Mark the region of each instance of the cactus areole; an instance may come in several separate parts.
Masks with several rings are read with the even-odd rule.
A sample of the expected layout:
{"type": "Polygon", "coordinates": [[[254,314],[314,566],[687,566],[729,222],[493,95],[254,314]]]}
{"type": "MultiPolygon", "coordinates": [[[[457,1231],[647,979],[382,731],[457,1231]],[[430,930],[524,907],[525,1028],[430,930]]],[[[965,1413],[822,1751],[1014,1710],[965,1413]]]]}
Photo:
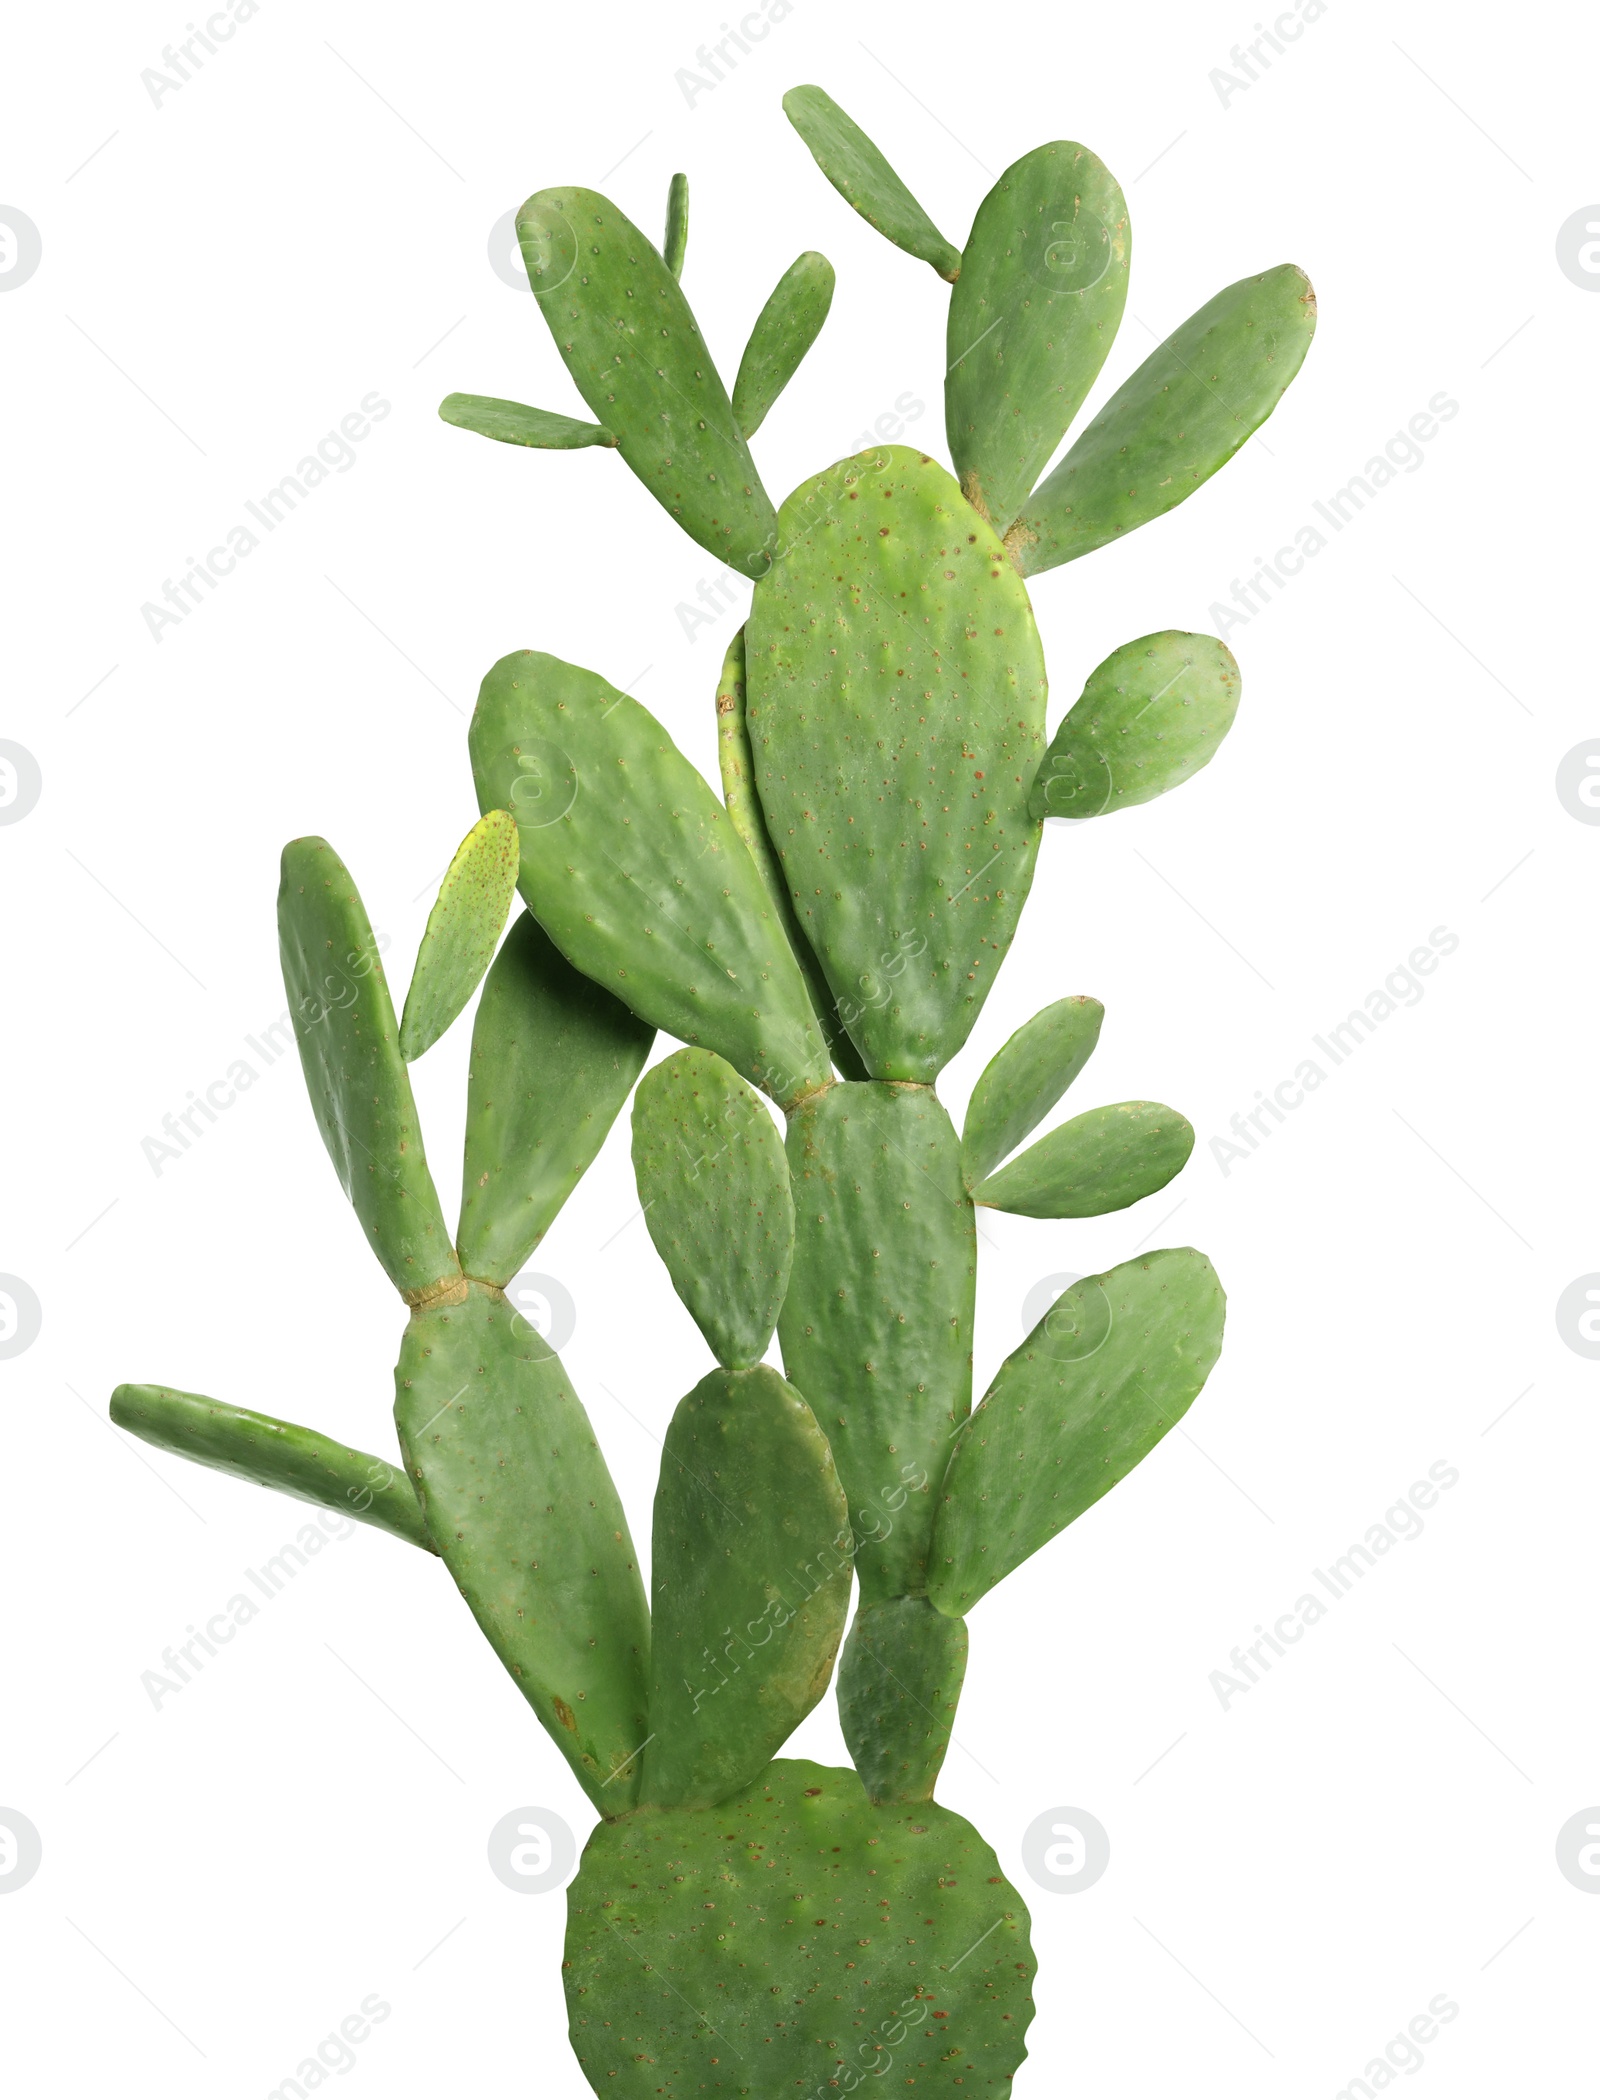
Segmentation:
{"type": "Polygon", "coordinates": [[[1092,667],[1050,734],[1044,654],[1026,580],[1152,521],[1197,492],[1277,405],[1309,346],[1316,308],[1304,274],[1287,264],[1233,282],[1124,375],[1074,439],[1071,428],[1115,351],[1132,250],[1126,201],[1086,146],[1051,141],[1006,168],[956,248],[853,119],[814,85],[783,106],[833,188],[866,221],[949,284],[945,461],[890,443],[827,463],[775,504],[749,446],[768,419],[800,416],[794,381],[828,314],[835,273],[815,250],[783,269],[727,384],[684,291],[689,184],[673,177],[661,248],[594,190],[544,188],[516,216],[531,285],[586,415],[452,393],[443,420],[517,448],[613,452],[694,539],[753,580],[753,605],[717,680],[720,797],[647,710],[595,671],[522,646],[487,671],[468,739],[481,817],[448,866],[398,1019],[363,901],[331,845],[301,838],[284,849],[278,911],[284,976],[314,1117],[357,1221],[405,1306],[389,1460],[238,1405],[145,1383],[112,1394],[112,1419],[162,1448],[346,1513],[436,1556],[599,1816],[569,1892],[565,1976],[573,2051],[596,2092],[618,2099],[853,2090],[869,2074],[967,2100],[1010,2091],[1033,2008],[1028,1912],[977,1831],[934,1799],[963,1684],[973,1606],[1126,1476],[1195,1402],[1222,1347],[1224,1292],[1203,1254],[1108,1241],[1106,1266],[1055,1302],[972,1404],[978,1209],[1042,1218],[1114,1217],[1183,1170],[1193,1130],[1160,1102],[1091,1103],[1037,1133],[1092,1059],[1106,1012],[1068,984],[986,1058],[958,1132],[935,1085],[974,1034],[1018,927],[1050,818],[1095,819],[1166,793],[1211,761],[1236,715],[1239,667],[1213,637],[1156,630],[1092,667]],[[631,1099],[633,1164],[650,1237],[712,1360],[689,1395],[633,1394],[664,1440],[647,1575],[587,1412],[557,1354],[504,1296],[631,1099]],[[453,1235],[436,1194],[408,1074],[475,996],[460,1210],[453,1235]],[[851,1771],[778,1755],[835,1674],[851,1771]]]}

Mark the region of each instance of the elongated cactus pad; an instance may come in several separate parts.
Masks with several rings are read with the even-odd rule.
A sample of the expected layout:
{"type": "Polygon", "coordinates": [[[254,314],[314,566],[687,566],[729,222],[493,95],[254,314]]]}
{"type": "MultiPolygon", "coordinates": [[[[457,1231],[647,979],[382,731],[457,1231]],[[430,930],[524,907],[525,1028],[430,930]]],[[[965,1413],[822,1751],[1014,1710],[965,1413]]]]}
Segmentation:
{"type": "Polygon", "coordinates": [[[609,1816],[632,1804],[646,1735],[649,1627],[642,1580],[621,1505],[586,1414],[555,1354],[497,1290],[473,1283],[464,1301],[412,1314],[397,1364],[395,1416],[401,1447],[433,1540],[485,1635],[597,1807],[609,1816]]]}
{"type": "Polygon", "coordinates": [[[1037,1126],[1077,1077],[1096,1048],[1105,1011],[1099,1001],[1081,996],[1060,1000],[1042,1010],[1013,1034],[985,1068],[969,1100],[962,1136],[962,1173],[969,1190],[986,1177],[1037,1126]]]}
{"type": "Polygon", "coordinates": [[[1112,1489],[1184,1415],[1203,1386],[1221,1348],[1225,1306],[1222,1288],[1209,1261],[1193,1249],[1164,1249],[1071,1286],[1005,1363],[955,1444],[941,1493],[928,1591],[936,1607],[954,1617],[964,1615],[993,1586],[1112,1489]]]}
{"type": "Polygon", "coordinates": [[[746,438],[753,436],[803,360],[826,320],[834,291],[835,273],[824,255],[807,250],[784,273],[757,318],[743,354],[733,390],[732,404],[735,421],[746,438]]]}
{"type": "Polygon", "coordinates": [[[468,1003],[491,961],[517,890],[519,844],[516,820],[504,809],[486,813],[468,834],[451,861],[425,928],[401,1020],[400,1049],[407,1062],[416,1060],[441,1037],[468,1003]]]}
{"type": "Polygon", "coordinates": [[[783,98],[783,109],[830,183],[866,221],[904,251],[929,264],[942,278],[953,282],[961,269],[961,253],[942,235],[873,142],[823,89],[812,84],[790,89],[783,98]]]}
{"type": "Polygon", "coordinates": [[[1096,1216],[1122,1209],[1166,1186],[1187,1162],[1195,1143],[1192,1126],[1177,1112],[1157,1103],[1131,1101],[1093,1109],[1059,1126],[973,1190],[973,1202],[1021,1215],[1049,1218],[1096,1216]]]}
{"type": "Polygon", "coordinates": [[[650,1729],[641,1799],[665,1806],[710,1806],[749,1784],[821,1698],[829,1682],[849,1607],[852,1546],[847,1508],[828,1443],[801,1394],[765,1365],[742,1371],[714,1370],[678,1405],[665,1440],[653,1525],[650,1729]]]}
{"type": "Polygon", "coordinates": [[[501,658],[484,679],[468,739],[481,807],[510,807],[521,825],[521,890],[527,903],[571,963],[620,998],[640,1017],[686,1041],[707,1044],[783,1104],[827,1082],[830,1065],[803,981],[751,857],[714,794],[647,710],[593,673],[534,651],[501,658]]]}
{"type": "Polygon", "coordinates": [[[1126,204],[1119,186],[1098,158],[1082,145],[1059,141],[1036,148],[1009,167],[982,201],[966,243],[949,307],[945,396],[947,438],[963,492],[1002,534],[1022,507],[1100,371],[1122,319],[1131,247],[1126,204]]]}
{"type": "Polygon", "coordinates": [[[504,1286],[524,1265],[597,1153],[648,1057],[655,1030],[568,962],[530,913],[521,913],[489,972],[474,1022],[457,1246],[462,1267],[470,1277],[504,1286]]]}
{"type": "Polygon", "coordinates": [[[302,1067],[318,1126],[342,1185],[379,1260],[408,1303],[417,1304],[458,1279],[458,1267],[428,1167],[389,992],[367,914],[350,875],[328,842],[311,836],[285,846],[278,900],[278,924],[283,976],[302,1067]]]}
{"type": "Polygon", "coordinates": [[[593,1831],[569,1894],[564,1971],[572,2044],[593,2090],[616,2100],[793,2094],[802,2100],[855,2090],[881,2076],[884,2090],[965,2100],[1002,2100],[1024,2055],[1034,1966],[1026,1909],[987,1845],[965,1819],[933,1804],[876,1808],[867,1802],[853,1771],[782,1759],[743,1792],[713,1810],[639,1810],[593,1831]]]}
{"type": "Polygon", "coordinates": [[[674,278],[681,278],[686,250],[689,214],[689,189],[687,175],[679,171],[670,180],[662,252],[663,258],[674,278]]]}
{"type": "Polygon", "coordinates": [[[1271,413],[1300,368],[1315,328],[1316,307],[1311,285],[1302,270],[1286,264],[1226,287],[1168,337],[1105,404],[1046,480],[1030,496],[1006,538],[1023,575],[1035,574],[1088,553],[1176,507],[1224,465],[1271,413]]]}
{"type": "Polygon", "coordinates": [[[841,1726],[853,1763],[870,1800],[875,1803],[930,1801],[948,1748],[966,1667],[969,1640],[964,1620],[948,1618],[921,1595],[860,1606],[850,1631],[839,1668],[838,1701],[841,1726]]]}
{"type": "Polygon", "coordinates": [[[1145,802],[1181,784],[1210,761],[1233,722],[1240,693],[1239,667],[1228,648],[1216,637],[1168,630],[1125,644],[1098,666],[1053,737],[1030,793],[1030,809],[1035,816],[1082,819],[1145,802]]]}
{"type": "Polygon", "coordinates": [[[442,421],[503,443],[544,450],[571,450],[595,446],[616,447],[616,434],[603,425],[583,421],[509,400],[458,393],[447,396],[438,411],[442,421]]]}
{"type": "Polygon", "coordinates": [[[758,793],[801,923],[823,963],[845,1024],[874,1077],[930,1081],[964,1043],[1009,945],[1031,880],[1041,827],[1027,812],[1028,793],[1044,747],[1045,668],[1026,592],[991,528],[968,506],[948,472],[924,455],[893,444],[858,454],[802,485],[780,512],[783,558],[756,590],[747,636],[747,712],[758,793]]]}
{"type": "Polygon", "coordinates": [[[110,1420],[153,1446],[378,1528],[425,1550],[434,1552],[415,1493],[399,1465],[344,1445],[307,1428],[198,1395],[156,1385],[123,1384],[112,1393],[110,1420]]]}
{"type": "Polygon", "coordinates": [[[650,240],[606,198],[582,187],[544,190],[529,199],[517,214],[518,239],[534,293],[573,381],[596,420],[613,433],[628,466],[696,542],[745,576],[760,576],[770,564],[775,520],[720,377],[672,268],[650,240]]]}
{"type": "Polygon", "coordinates": [[[652,1069],[637,1090],[633,1110],[633,1161],[640,1200],[651,1239],[719,1364],[734,1370],[758,1364],[768,1347],[787,1286],[794,1247],[794,1213],[782,1138],[761,1097],[722,1059],[707,1050],[683,1049],[652,1069]]]}
{"type": "Polygon", "coordinates": [[[747,700],[745,630],[742,626],[725,652],[716,697],[719,763],[724,802],[730,820],[749,850],[791,950],[802,971],[813,1008],[832,1058],[846,1078],[859,1079],[869,1076],[838,1016],[829,984],[809,940],[798,921],[783,873],[770,839],[754,782],[746,709],[747,700]]]}
{"type": "Polygon", "coordinates": [[[785,1371],[807,1396],[831,1444],[849,1498],[862,1596],[872,1601],[924,1589],[936,1495],[953,1433],[969,1410],[976,1257],[974,1214],[960,1179],[959,1141],[931,1088],[873,1083],[837,1083],[791,1115],[787,1146],[796,1210],[796,1256],[779,1325],[785,1371]]]}

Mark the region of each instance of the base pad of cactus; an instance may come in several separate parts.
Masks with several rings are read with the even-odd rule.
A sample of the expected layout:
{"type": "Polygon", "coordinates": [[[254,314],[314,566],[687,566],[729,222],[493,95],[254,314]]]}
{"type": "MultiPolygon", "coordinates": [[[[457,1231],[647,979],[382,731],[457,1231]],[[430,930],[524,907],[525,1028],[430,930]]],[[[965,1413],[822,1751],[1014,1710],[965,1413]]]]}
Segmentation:
{"type": "Polygon", "coordinates": [[[1025,1907],[980,1835],[959,1815],[930,1803],[873,1808],[853,1771],[779,1759],[751,1786],[713,1809],[641,1809],[596,1827],[568,1895],[565,1981],[573,2046],[594,2090],[617,2098],[843,2093],[886,2073],[925,2094],[1006,2095],[1024,2054],[1034,1968],[1025,1907]]]}

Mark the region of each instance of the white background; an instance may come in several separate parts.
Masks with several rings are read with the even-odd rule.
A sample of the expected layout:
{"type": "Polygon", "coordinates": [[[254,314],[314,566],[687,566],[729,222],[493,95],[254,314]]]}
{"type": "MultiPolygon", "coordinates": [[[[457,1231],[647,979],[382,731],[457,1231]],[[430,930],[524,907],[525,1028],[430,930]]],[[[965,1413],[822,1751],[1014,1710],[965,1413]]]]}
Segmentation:
{"type": "MultiPolygon", "coordinates": [[[[584,2092],[563,2038],[560,1896],[515,1895],[488,1874],[485,1834],[510,1807],[590,1812],[434,1561],[369,1531],[330,1546],[190,1685],[154,1709],[140,1678],[305,1522],[303,1507],[135,1447],[104,1420],[114,1383],[149,1378],[271,1410],[384,1450],[400,1315],[323,1158],[293,1058],[280,1061],[158,1176],[141,1147],[282,1011],[272,912],[281,842],[324,832],[356,873],[402,989],[437,875],[475,814],[463,733],[481,673],[511,647],[539,646],[629,683],[714,778],[713,682],[734,612],[690,642],[675,611],[715,569],[607,454],[529,455],[444,427],[435,404],[456,388],[582,413],[531,301],[490,269],[489,228],[537,186],[591,183],[653,231],[674,168],[694,185],[686,286],[726,374],[778,273],[814,245],[840,273],[830,322],[754,448],[774,495],[843,453],[904,393],[927,405],[908,435],[942,454],[943,286],[848,212],[779,113],[786,86],[819,80],[861,121],[958,243],[993,175],[1043,139],[1083,139],[1122,177],[1135,226],[1129,317],[1090,405],[1221,284],[1290,258],[1312,274],[1322,321],[1303,374],[1262,436],[1184,509],[1032,587],[1061,712],[1114,645],[1209,612],[1441,391],[1460,412],[1267,609],[1231,631],[1245,698],[1222,756],[1177,796],[1046,839],[1029,912],[987,1012],[942,1089],[957,1117],[984,1059],[1045,1001],[1089,991],[1109,1014],[1077,1103],[1147,1095],[1183,1108],[1201,1140],[1182,1180],[1129,1213],[1079,1224],[985,1217],[978,1339],[979,1386],[1017,1340],[1030,1286],[1173,1241],[1207,1249],[1231,1293],[1228,1347],[1193,1415],[1122,1488],[981,1604],[944,1800],[976,1821],[1018,1879],[1020,1833],[1045,1808],[1081,1806],[1110,1830],[1111,1869],[1092,1891],[1030,1895],[1042,1972],[1024,2094],[1334,2095],[1441,1991],[1460,2006],[1412,2075],[1441,2095],[1587,2091],[1600,1903],[1557,1873],[1555,1832],[1600,1795],[1594,1650],[1600,1368],[1561,1342],[1555,1300],[1600,1261],[1591,1101],[1593,886],[1600,836],[1557,800],[1556,765],[1600,726],[1590,650],[1596,296],[1557,269],[1557,228],[1594,199],[1594,34],[1577,8],[1527,17],[1337,0],[1225,104],[1212,77],[1256,20],[1246,3],[948,10],[804,0],[691,106],[676,76],[723,20],[716,6],[410,9],[270,0],[159,107],[141,83],[185,13],[89,3],[13,24],[0,195],[42,230],[42,265],[0,301],[6,364],[7,736],[38,758],[39,806],[1,834],[11,1009],[0,1266],[39,1295],[40,1339],[0,1367],[6,1707],[0,1798],[43,1832],[43,1869],[0,1904],[3,2052],[27,2092],[265,2096],[370,1992],[392,2006],[346,2077],[381,2094],[584,2092]],[[1440,1459],[1460,1483],[1288,1657],[1225,1712],[1208,1677],[1440,1459]],[[140,611],[373,390],[393,406],[356,453],[191,616],[153,641],[140,611]],[[1228,1175],[1209,1144],[1438,926],[1460,945],[1405,1007],[1228,1175]]],[[[706,1357],[635,1220],[624,1121],[536,1259],[579,1308],[567,1358],[645,1541],[659,1432],[706,1357]]],[[[469,1028],[463,1023],[415,1072],[436,1175],[453,1203],[469,1028]]],[[[792,1748],[843,1762],[830,1696],[792,1748]]]]}

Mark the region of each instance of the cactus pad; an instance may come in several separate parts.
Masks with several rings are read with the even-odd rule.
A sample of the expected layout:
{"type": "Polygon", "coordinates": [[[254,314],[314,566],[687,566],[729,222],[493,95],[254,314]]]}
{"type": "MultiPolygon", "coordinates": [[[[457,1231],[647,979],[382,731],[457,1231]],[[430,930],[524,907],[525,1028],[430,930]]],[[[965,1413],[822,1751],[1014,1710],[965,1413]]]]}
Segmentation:
{"type": "Polygon", "coordinates": [[[1239,667],[1227,647],[1215,637],[1169,630],[1124,645],[1098,666],[1051,741],[1030,794],[1030,810],[1037,817],[1084,819],[1147,801],[1178,786],[1210,761],[1233,722],[1240,694],[1239,667]]]}
{"type": "Polygon", "coordinates": [[[1127,209],[1119,186],[1097,157],[1082,145],[1059,141],[1036,148],[1009,167],[981,203],[963,253],[948,315],[945,401],[948,442],[963,492],[1002,534],[1020,510],[1096,379],[1119,327],[1126,297],[1130,249],[1127,209]]]}
{"type": "Polygon", "coordinates": [[[458,1277],[458,1267],[424,1155],[420,1127],[390,997],[367,913],[348,871],[327,841],[312,837],[293,841],[283,851],[277,923],[284,982],[307,1088],[326,1148],[376,1256],[409,1304],[422,1302],[458,1277]]]}
{"type": "Polygon", "coordinates": [[[669,187],[662,251],[663,259],[674,278],[681,278],[685,258],[689,217],[689,188],[687,175],[679,171],[672,176],[669,187]]]}
{"type": "Polygon", "coordinates": [[[1309,280],[1295,265],[1283,265],[1225,288],[1166,339],[1108,401],[1025,505],[1006,537],[1023,575],[1034,574],[1088,553],[1179,505],[1227,462],[1271,413],[1300,368],[1314,331],[1317,307],[1309,280]]]}
{"type": "Polygon", "coordinates": [[[530,913],[522,912],[488,972],[473,1031],[457,1248],[467,1275],[503,1286],[522,1267],[593,1160],[643,1067],[655,1035],[652,1027],[569,964],[530,913]]]}
{"type": "Polygon", "coordinates": [[[785,1104],[827,1082],[830,1066],[804,983],[750,855],[714,794],[647,710],[591,672],[538,652],[524,651],[501,659],[484,679],[469,738],[480,805],[511,808],[521,827],[521,887],[525,900],[570,962],[648,1021],[688,1042],[708,1044],[756,1084],[785,1104]]]}
{"type": "Polygon", "coordinates": [[[735,422],[746,438],[753,436],[796,371],[824,324],[833,296],[836,273],[822,254],[807,250],[785,272],[759,314],[743,354],[733,390],[732,403],[735,422]]]}
{"type": "Polygon", "coordinates": [[[746,576],[760,576],[771,563],[774,518],[721,379],[672,268],[648,238],[602,195],[573,186],[543,191],[528,199],[516,216],[518,239],[534,293],[566,366],[593,417],[611,432],[632,471],[696,542],[746,576]]]}
{"type": "Polygon", "coordinates": [[[587,1416],[555,1354],[497,1290],[471,1283],[462,1301],[411,1315],[397,1367],[395,1415],[401,1446],[433,1540],[488,1640],[601,1812],[615,1815],[634,1799],[646,1725],[649,1625],[642,1581],[622,1508],[587,1416]]]}
{"type": "Polygon", "coordinates": [[[968,1189],[984,1179],[1041,1121],[1081,1072],[1097,1045],[1105,1011],[1099,1001],[1081,996],[1056,1001],[1018,1029],[985,1068],[970,1098],[962,1133],[962,1173],[968,1189]]]}
{"type": "Polygon", "coordinates": [[[1223,1290],[1209,1261],[1193,1249],[1159,1250],[1071,1286],[1006,1362],[955,1443],[941,1493],[928,1595],[942,1612],[962,1616],[993,1586],[1112,1489],[1184,1415],[1202,1388],[1220,1350],[1225,1308],[1223,1290]]]}
{"type": "Polygon", "coordinates": [[[111,1394],[110,1420],[153,1446],[386,1531],[428,1551],[435,1551],[414,1492],[399,1466],[344,1445],[305,1427],[164,1386],[123,1384],[111,1394]]]}
{"type": "Polygon", "coordinates": [[[745,1369],[759,1362],[768,1347],[787,1286],[794,1246],[794,1214],[782,1138],[760,1096],[722,1059],[709,1051],[683,1049],[652,1069],[637,1090],[633,1110],[633,1164],[647,1228],[678,1292],[721,1366],[745,1369]]]}
{"type": "Polygon", "coordinates": [[[747,634],[748,721],[758,793],[800,920],[828,975],[844,1022],[874,1077],[931,1081],[965,1041],[1011,940],[1031,880],[1040,831],[1026,804],[1044,744],[1045,668],[1026,592],[990,527],[971,509],[944,468],[908,447],[883,446],[842,462],[800,487],[780,513],[784,558],[757,588],[747,634]]]}
{"type": "Polygon", "coordinates": [[[1166,1186],[1186,1164],[1195,1143],[1192,1126],[1175,1111],[1160,1104],[1133,1101],[1093,1109],[1059,1126],[973,1190],[974,1203],[1030,1217],[1055,1218],[1096,1216],[1123,1209],[1166,1186]]]}
{"type": "Polygon", "coordinates": [[[830,183],[866,221],[901,249],[932,266],[940,277],[953,282],[961,269],[961,253],[942,235],[873,142],[823,89],[812,84],[790,89],[783,98],[783,109],[830,183]]]}
{"type": "Polygon", "coordinates": [[[966,1668],[969,1638],[964,1620],[948,1618],[922,1596],[907,1596],[876,1604],[863,1604],[857,1612],[839,1665],[838,1702],[841,1727],[854,1765],[869,1798],[874,1804],[931,1800],[949,1743],[966,1668]]]}
{"type": "Polygon", "coordinates": [[[667,1434],[655,1504],[652,1551],[652,1657],[650,1729],[641,1798],[664,1806],[710,1806],[750,1783],[821,1697],[830,1679],[849,1605],[851,1570],[849,1517],[829,1446],[804,1398],[773,1369],[711,1372],[677,1407],[667,1434]]]}
{"type": "Polygon", "coordinates": [[[416,1060],[441,1037],[465,1007],[490,964],[515,895],[519,866],[519,842],[516,821],[506,810],[492,810],[479,819],[453,857],[427,922],[401,1019],[399,1048],[408,1062],[416,1060]]]}
{"type": "Polygon", "coordinates": [[[924,1589],[936,1496],[954,1430],[969,1410],[976,1257],[974,1214],[960,1181],[959,1140],[931,1088],[870,1083],[838,1083],[791,1115],[787,1146],[796,1210],[796,1256],[779,1326],[786,1372],[807,1396],[832,1446],[850,1503],[862,1597],[872,1601],[924,1589]]]}
{"type": "Polygon", "coordinates": [[[441,403],[438,413],[444,422],[503,443],[544,450],[570,450],[596,446],[615,447],[618,441],[614,432],[600,424],[590,423],[508,400],[454,392],[441,403]]]}
{"type": "Polygon", "coordinates": [[[985,1842],[965,1819],[933,1804],[873,1808],[852,1771],[781,1759],[743,1792],[710,1811],[642,1809],[593,1831],[569,1894],[564,1976],[573,2046],[593,2090],[616,2100],[694,2100],[794,2093],[801,2100],[854,2090],[876,2075],[895,2093],[914,2083],[916,2099],[1002,2100],[1024,2055],[1034,1969],[1026,1909],[985,1842]]]}
{"type": "Polygon", "coordinates": [[[825,974],[795,914],[785,878],[770,839],[754,782],[746,709],[747,702],[745,632],[742,626],[727,649],[720,673],[716,700],[719,764],[724,803],[732,824],[748,847],[790,947],[802,971],[813,1008],[834,1061],[847,1078],[858,1079],[869,1076],[839,1019],[825,974]]]}

